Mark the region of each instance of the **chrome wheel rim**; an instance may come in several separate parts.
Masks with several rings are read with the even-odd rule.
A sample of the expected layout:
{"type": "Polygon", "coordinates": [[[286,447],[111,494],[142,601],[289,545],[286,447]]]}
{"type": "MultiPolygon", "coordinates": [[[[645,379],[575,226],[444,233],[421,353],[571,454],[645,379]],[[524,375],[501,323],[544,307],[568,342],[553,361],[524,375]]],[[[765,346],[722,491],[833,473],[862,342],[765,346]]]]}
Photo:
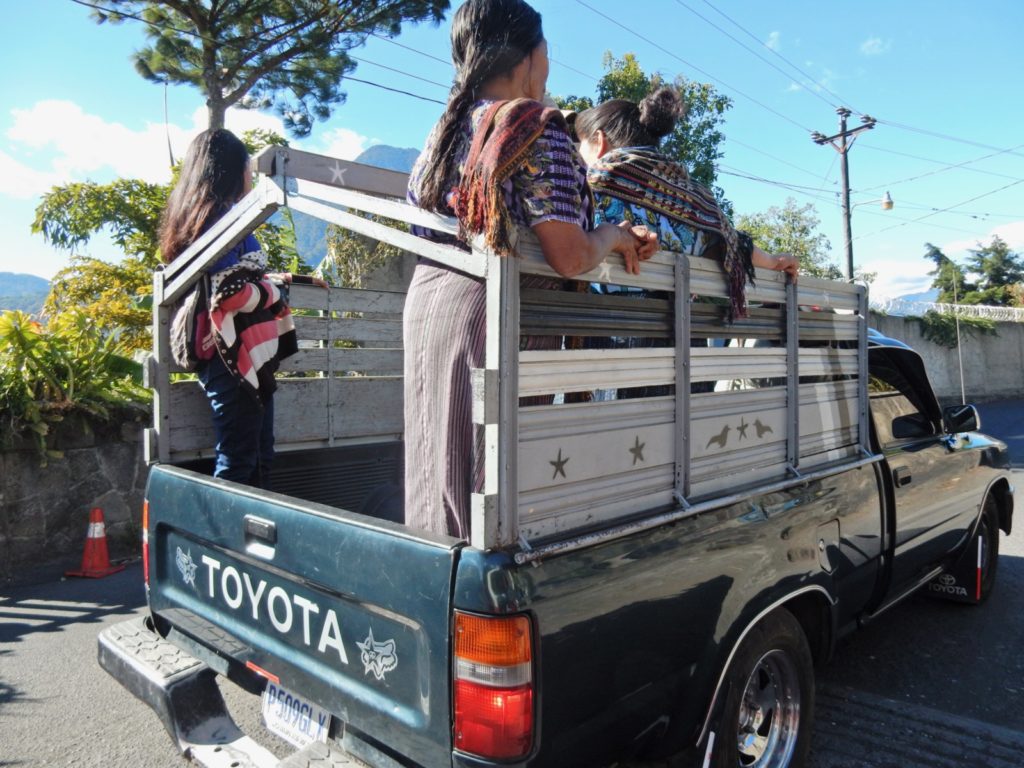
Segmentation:
{"type": "Polygon", "coordinates": [[[759,659],[747,681],[740,704],[737,735],[739,760],[738,765],[744,768],[781,768],[788,765],[795,749],[798,736],[800,716],[800,688],[798,671],[790,656],[780,650],[770,650],[759,659]]]}

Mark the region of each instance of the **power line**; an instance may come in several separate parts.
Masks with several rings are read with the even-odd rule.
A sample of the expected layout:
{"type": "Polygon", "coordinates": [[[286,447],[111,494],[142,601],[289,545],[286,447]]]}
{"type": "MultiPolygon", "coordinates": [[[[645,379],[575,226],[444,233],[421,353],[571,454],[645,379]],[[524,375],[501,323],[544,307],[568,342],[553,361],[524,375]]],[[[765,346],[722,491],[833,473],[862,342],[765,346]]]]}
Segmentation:
{"type": "Polygon", "coordinates": [[[908,222],[887,227],[853,238],[854,240],[875,235],[893,229],[905,226],[909,223],[916,223],[936,215],[950,211],[953,209],[992,195],[1018,185],[1024,183],[1024,179],[1019,180],[961,202],[942,209],[936,210],[908,222]]]}
{"type": "Polygon", "coordinates": [[[349,55],[349,58],[361,63],[368,64],[418,80],[430,84],[438,86],[447,90],[450,88],[450,85],[431,80],[396,68],[385,65],[363,58],[349,55]]]}
{"type": "Polygon", "coordinates": [[[749,150],[771,159],[793,168],[816,178],[819,177],[819,173],[814,171],[809,170],[796,165],[789,161],[766,152],[758,148],[734,138],[728,138],[729,143],[741,146],[749,150]]]}
{"type": "Polygon", "coordinates": [[[346,75],[343,79],[350,81],[372,86],[381,89],[415,98],[421,100],[445,106],[447,102],[424,96],[407,91],[387,86],[374,82],[361,79],[346,75]]]}
{"type": "Polygon", "coordinates": [[[994,150],[999,154],[1006,153],[1012,154],[1016,156],[1024,157],[1024,153],[1014,151],[1005,149],[973,140],[960,138],[926,129],[919,128],[898,122],[879,119],[878,122],[907,131],[955,142],[978,147],[985,149],[994,150]]]}
{"type": "MultiPolygon", "coordinates": [[[[731,23],[792,68],[841,103],[849,103],[848,101],[830,90],[813,76],[802,69],[780,53],[763,42],[755,35],[707,0],[703,0],[703,2],[726,19],[731,23]]],[[[858,115],[863,114],[859,110],[852,110],[858,115]]],[[[832,104],[834,107],[838,105],[832,104]]]]}
{"type": "Polygon", "coordinates": [[[396,46],[418,54],[429,59],[442,63],[449,67],[452,67],[452,62],[441,58],[429,53],[419,50],[398,42],[391,38],[374,33],[370,33],[371,36],[390,43],[396,46]]]}
{"type": "Polygon", "coordinates": [[[702,74],[727,89],[734,92],[809,134],[810,130],[786,115],[763,103],[753,97],[721,80],[705,70],[687,61],[668,49],[660,45],[644,35],[623,24],[616,19],[600,11],[581,0],[576,0],[577,3],[590,11],[642,40],[690,68],[702,74]]]}
{"type": "MultiPolygon", "coordinates": [[[[900,184],[906,183],[967,166],[976,162],[1003,154],[1012,153],[1012,149],[998,151],[989,155],[955,164],[949,164],[945,167],[937,169],[913,176],[872,187],[859,190],[868,192],[884,188],[890,188],[900,184]]],[[[1011,176],[992,172],[988,175],[995,175],[1020,181],[1019,177],[1011,176]]],[[[968,168],[966,170],[978,170],[968,168]]]]}
{"type": "Polygon", "coordinates": [[[794,80],[791,75],[725,30],[681,0],[676,0],[677,4],[685,8],[698,17],[772,68],[779,72],[788,80],[794,82],[809,93],[825,102],[825,103],[834,108],[838,107],[838,104],[831,102],[819,93],[809,88],[802,83],[794,80]]]}

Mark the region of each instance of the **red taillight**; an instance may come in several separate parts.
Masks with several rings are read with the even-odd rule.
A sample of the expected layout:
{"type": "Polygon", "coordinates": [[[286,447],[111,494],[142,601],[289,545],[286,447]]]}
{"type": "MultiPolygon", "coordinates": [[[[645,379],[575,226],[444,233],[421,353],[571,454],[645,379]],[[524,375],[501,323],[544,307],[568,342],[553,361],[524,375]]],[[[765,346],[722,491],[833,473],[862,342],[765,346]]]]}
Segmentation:
{"type": "Polygon", "coordinates": [[[455,612],[454,678],[454,744],[457,749],[487,758],[512,758],[524,756],[530,751],[533,735],[532,647],[530,620],[525,617],[484,617],[455,612]]]}
{"type": "Polygon", "coordinates": [[[142,517],[142,553],[144,576],[144,583],[148,588],[149,582],[149,513],[148,500],[144,499],[142,517]]]}

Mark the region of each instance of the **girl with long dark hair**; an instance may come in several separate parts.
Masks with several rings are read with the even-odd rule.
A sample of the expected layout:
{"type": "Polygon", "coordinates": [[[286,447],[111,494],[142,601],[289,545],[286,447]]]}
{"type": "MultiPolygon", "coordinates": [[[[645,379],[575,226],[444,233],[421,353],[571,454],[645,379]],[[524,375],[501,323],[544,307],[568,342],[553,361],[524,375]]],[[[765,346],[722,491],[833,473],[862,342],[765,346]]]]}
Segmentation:
{"type": "MultiPolygon", "coordinates": [[[[450,35],[456,75],[445,112],[432,132],[410,177],[409,200],[420,207],[459,218],[462,241],[479,234],[496,253],[514,258],[515,229],[528,226],[536,234],[547,262],[563,277],[572,277],[590,270],[612,253],[621,255],[629,272],[639,273],[639,263],[656,252],[656,240],[642,229],[607,224],[592,228],[592,205],[584,168],[560,111],[543,106],[548,70],[547,47],[539,14],[523,0],[468,0],[456,11],[450,35]]],[[[412,526],[464,538],[469,537],[469,497],[483,482],[472,470],[482,467],[480,442],[474,440],[471,419],[472,392],[470,370],[484,366],[485,286],[480,280],[421,258],[409,290],[404,317],[405,383],[406,523],[412,526]]]]}
{"type": "MultiPolygon", "coordinates": [[[[211,406],[216,439],[214,476],[264,488],[269,486],[269,474],[274,452],[273,409],[274,375],[280,360],[297,350],[296,335],[282,286],[294,280],[289,273],[268,274],[266,256],[251,233],[207,270],[210,284],[209,303],[213,346],[204,351],[208,359],[199,366],[198,375],[211,406]]],[[[159,234],[162,259],[170,264],[252,189],[248,152],[242,142],[226,129],[208,129],[193,140],[183,160],[179,179],[170,195],[162,217],[159,234]]],[[[327,287],[321,279],[315,283],[327,287]]]]}

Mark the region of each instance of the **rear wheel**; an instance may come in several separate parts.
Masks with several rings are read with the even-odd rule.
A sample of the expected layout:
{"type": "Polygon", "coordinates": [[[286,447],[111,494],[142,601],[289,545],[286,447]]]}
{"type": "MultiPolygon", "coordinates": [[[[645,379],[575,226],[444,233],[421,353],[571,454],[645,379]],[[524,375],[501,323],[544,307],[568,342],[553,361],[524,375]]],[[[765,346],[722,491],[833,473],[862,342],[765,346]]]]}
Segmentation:
{"type": "Polygon", "coordinates": [[[751,630],[741,643],[726,675],[724,703],[718,716],[712,764],[718,768],[798,768],[804,765],[809,751],[814,705],[814,673],[810,648],[799,622],[787,610],[779,609],[768,615],[751,630]]]}

